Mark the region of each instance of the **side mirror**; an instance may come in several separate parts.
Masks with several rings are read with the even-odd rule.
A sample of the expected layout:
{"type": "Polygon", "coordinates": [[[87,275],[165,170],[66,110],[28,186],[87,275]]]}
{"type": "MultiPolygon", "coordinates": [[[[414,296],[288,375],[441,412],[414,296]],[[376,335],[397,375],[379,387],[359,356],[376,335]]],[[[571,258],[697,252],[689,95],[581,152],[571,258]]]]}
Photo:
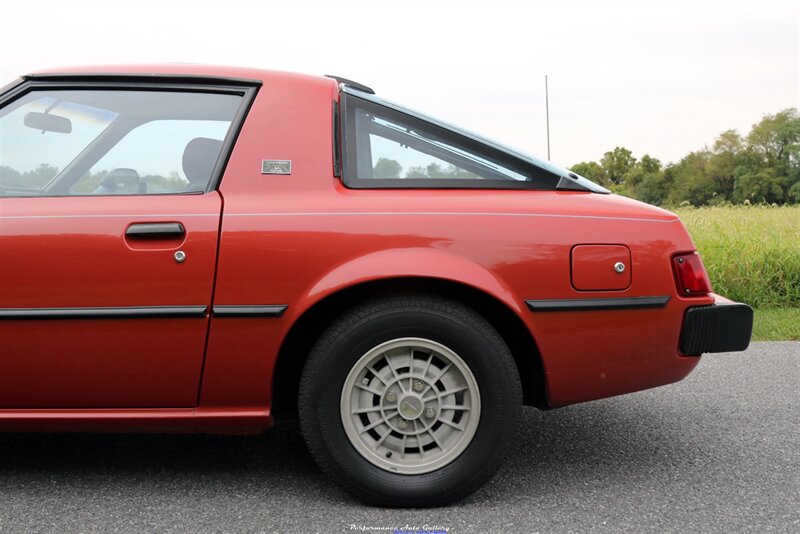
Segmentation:
{"type": "Polygon", "coordinates": [[[71,133],[72,129],[72,124],[70,119],[60,116],[46,113],[34,112],[25,113],[24,120],[25,126],[44,132],[67,133],[71,133]]]}

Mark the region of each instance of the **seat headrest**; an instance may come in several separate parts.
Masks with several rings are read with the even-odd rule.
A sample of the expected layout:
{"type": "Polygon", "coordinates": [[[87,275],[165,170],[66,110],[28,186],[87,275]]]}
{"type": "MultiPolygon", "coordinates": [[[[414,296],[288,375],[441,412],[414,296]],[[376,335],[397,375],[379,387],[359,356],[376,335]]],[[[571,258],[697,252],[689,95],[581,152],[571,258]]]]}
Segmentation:
{"type": "Polygon", "coordinates": [[[223,142],[220,140],[202,137],[198,137],[190,141],[185,148],[182,160],[183,171],[191,186],[199,188],[204,188],[210,179],[213,169],[222,147],[223,142]]]}

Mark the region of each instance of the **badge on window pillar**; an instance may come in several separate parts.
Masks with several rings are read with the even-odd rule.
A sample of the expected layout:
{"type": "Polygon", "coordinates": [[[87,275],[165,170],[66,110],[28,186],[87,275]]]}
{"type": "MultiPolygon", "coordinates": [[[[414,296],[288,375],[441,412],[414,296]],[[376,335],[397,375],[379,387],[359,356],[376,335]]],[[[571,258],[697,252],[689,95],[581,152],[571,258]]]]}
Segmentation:
{"type": "Polygon", "coordinates": [[[261,173],[264,174],[291,175],[292,160],[262,160],[262,164],[261,173]]]}

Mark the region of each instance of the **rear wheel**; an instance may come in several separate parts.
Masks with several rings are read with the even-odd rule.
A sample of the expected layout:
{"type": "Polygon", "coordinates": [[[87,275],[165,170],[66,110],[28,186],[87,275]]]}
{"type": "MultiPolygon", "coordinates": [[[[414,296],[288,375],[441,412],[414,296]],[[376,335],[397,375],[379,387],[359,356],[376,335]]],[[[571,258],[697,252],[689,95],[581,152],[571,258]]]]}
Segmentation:
{"type": "Polygon", "coordinates": [[[514,428],[522,393],[513,359],[502,339],[486,320],[465,305],[445,299],[420,296],[416,297],[389,297],[368,303],[347,313],[323,334],[312,351],[302,377],[299,402],[302,431],[312,453],[321,467],[346,489],[367,503],[385,506],[435,506],[449,503],[471,494],[495,473],[514,428]]]}

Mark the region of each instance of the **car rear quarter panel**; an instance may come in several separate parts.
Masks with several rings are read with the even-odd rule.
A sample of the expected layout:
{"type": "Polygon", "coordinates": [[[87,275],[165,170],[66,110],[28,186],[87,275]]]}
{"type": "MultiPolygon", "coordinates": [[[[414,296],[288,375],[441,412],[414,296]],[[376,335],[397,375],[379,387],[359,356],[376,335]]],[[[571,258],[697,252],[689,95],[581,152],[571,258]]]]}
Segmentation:
{"type": "Polygon", "coordinates": [[[269,405],[275,361],[282,342],[294,322],[315,303],[344,288],[379,278],[420,277],[443,279],[469,285],[491,295],[517,314],[533,334],[545,371],[548,403],[556,407],[679,381],[693,369],[699,358],[679,356],[677,347],[684,309],[689,305],[708,304],[711,298],[685,299],[676,294],[670,259],[673,253],[694,250],[693,244],[675,215],[619,197],[577,192],[530,191],[350,190],[332,174],[332,103],[337,97],[337,85],[324,79],[266,79],[240,136],[220,188],[224,206],[214,305],[289,305],[282,318],[219,318],[212,321],[200,400],[203,407],[226,406],[253,407],[269,405]],[[631,249],[631,285],[623,291],[576,291],[570,281],[570,251],[575,244],[623,244],[631,249]],[[529,312],[526,299],[563,299],[670,295],[666,308],[637,310],[529,312]],[[292,175],[261,175],[261,159],[292,160],[292,175]]]}

